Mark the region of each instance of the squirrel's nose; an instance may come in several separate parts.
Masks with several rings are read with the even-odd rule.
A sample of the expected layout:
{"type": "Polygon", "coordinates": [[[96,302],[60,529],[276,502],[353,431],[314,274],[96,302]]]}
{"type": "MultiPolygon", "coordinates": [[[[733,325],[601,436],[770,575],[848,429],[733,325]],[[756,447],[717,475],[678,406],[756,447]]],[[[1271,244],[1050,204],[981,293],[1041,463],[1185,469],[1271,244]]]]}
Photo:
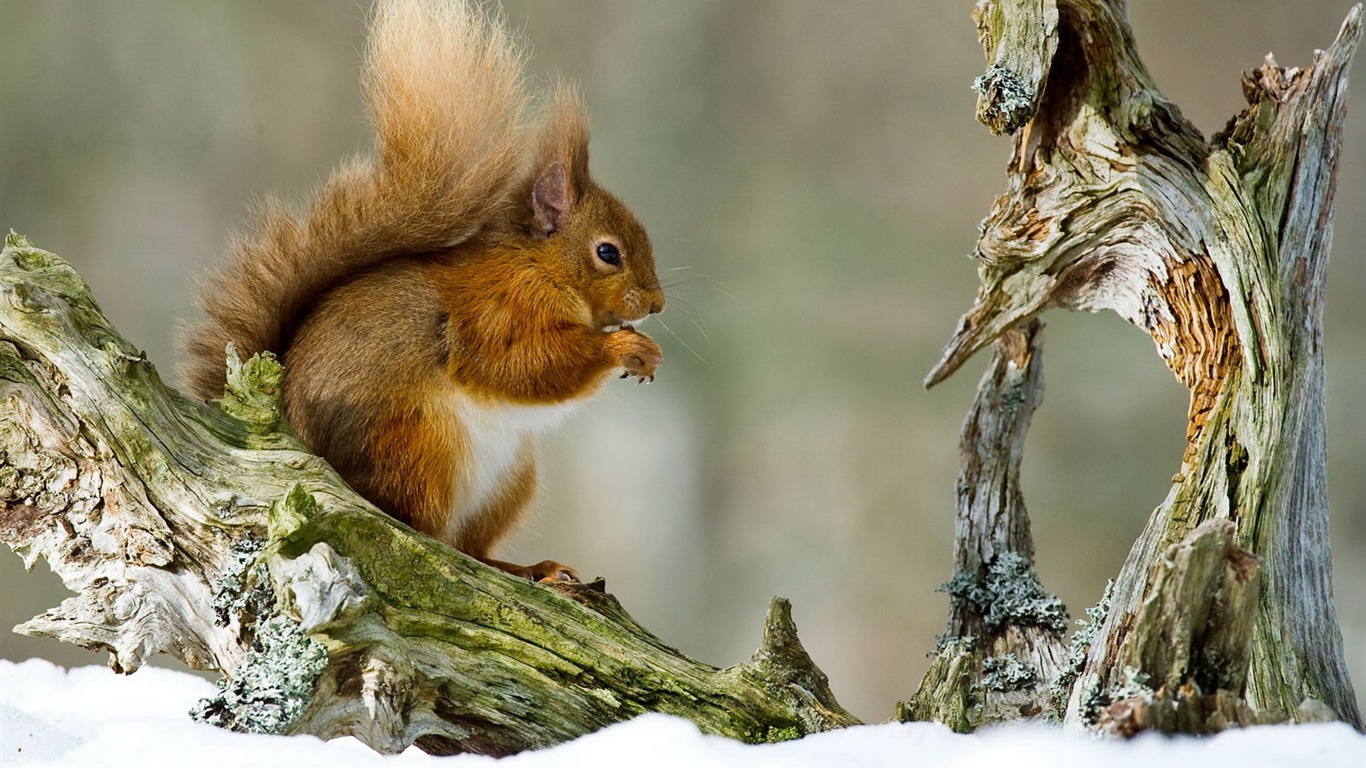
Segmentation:
{"type": "Polygon", "coordinates": [[[665,298],[661,295],[653,299],[649,312],[651,314],[657,314],[663,311],[665,304],[665,298]]]}

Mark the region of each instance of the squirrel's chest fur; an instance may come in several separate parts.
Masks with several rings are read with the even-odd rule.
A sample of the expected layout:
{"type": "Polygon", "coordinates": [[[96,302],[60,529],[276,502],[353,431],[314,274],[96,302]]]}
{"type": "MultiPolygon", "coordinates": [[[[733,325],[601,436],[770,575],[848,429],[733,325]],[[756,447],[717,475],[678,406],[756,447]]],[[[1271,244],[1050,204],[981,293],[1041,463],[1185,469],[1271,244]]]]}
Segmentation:
{"type": "Polygon", "coordinates": [[[459,445],[452,477],[453,509],[448,525],[458,526],[500,502],[499,495],[517,473],[531,470],[536,437],[559,426],[578,405],[579,401],[529,405],[490,401],[473,398],[459,390],[444,396],[443,414],[459,445]]]}

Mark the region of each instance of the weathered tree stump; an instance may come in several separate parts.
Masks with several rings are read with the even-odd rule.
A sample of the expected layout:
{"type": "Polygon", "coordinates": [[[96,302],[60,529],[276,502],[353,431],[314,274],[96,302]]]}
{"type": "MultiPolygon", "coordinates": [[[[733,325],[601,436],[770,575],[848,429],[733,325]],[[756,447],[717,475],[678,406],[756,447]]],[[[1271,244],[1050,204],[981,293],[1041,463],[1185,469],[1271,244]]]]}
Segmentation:
{"type": "MultiPolygon", "coordinates": [[[[1332,599],[1324,467],[1322,319],[1323,283],[1332,230],[1333,198],[1349,63],[1361,36],[1361,6],[1352,9],[1335,43],[1305,68],[1282,68],[1272,59],[1242,78],[1249,106],[1207,142],[1158,91],[1136,53],[1122,0],[981,0],[974,15],[991,66],[979,82],[978,117],[996,133],[1015,132],[1007,189],[986,217],[977,250],[981,288],[926,383],[940,382],[976,351],[1054,307],[1114,311],[1152,336],[1162,359],[1191,391],[1187,447],[1170,493],[1152,514],[1115,582],[1102,623],[1077,646],[1079,666],[1059,682],[1070,687],[1065,722],[1121,734],[1147,729],[1206,733],[1231,724],[1333,717],[1363,727],[1345,665],[1332,599]]],[[[1019,445],[1003,440],[996,472],[1009,474],[1019,445]]],[[[965,466],[980,461],[965,438],[965,466]]]]}
{"type": "Polygon", "coordinates": [[[971,731],[982,725],[1038,716],[1067,659],[1062,640],[1068,617],[1062,602],[1044,590],[1033,569],[1033,544],[1019,479],[1024,440],[1031,417],[1043,396],[1040,322],[1031,321],[1003,332],[994,345],[995,353],[962,430],[961,448],[964,460],[957,484],[954,577],[942,587],[951,597],[949,621],[917,694],[896,712],[899,720],[938,720],[959,731],[971,731]]]}
{"type": "Polygon", "coordinates": [[[231,367],[226,396],[218,405],[199,405],[166,388],[147,359],[108,324],[73,268],[13,234],[0,255],[0,537],[31,565],[42,556],[76,596],[17,629],[108,652],[113,669],[132,673],[153,654],[165,652],[196,668],[222,671],[222,693],[198,707],[197,717],[237,730],[334,736],[353,734],[380,752],[397,752],[414,743],[427,751],[502,754],[558,743],[650,710],[680,715],[710,732],[750,741],[780,740],[858,722],[833,699],[824,675],[801,648],[786,600],[774,599],[755,657],[723,670],[688,659],[636,624],[600,585],[545,586],[508,576],[396,522],[354,494],[322,460],[308,452],[281,418],[279,365],[260,357],[231,367]]]}

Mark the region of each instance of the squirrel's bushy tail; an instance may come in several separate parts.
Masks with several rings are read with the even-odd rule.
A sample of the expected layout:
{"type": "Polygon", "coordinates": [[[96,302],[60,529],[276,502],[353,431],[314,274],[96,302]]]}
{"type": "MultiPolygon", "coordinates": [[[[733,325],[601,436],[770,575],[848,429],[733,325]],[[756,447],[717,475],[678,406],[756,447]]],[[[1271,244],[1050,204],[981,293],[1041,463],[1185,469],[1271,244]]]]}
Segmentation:
{"type": "Polygon", "coordinates": [[[524,50],[500,22],[468,0],[380,0],[370,27],[363,84],[377,137],[374,156],[354,159],[336,171],[300,217],[272,199],[257,212],[253,233],[233,240],[227,261],[207,278],[198,295],[207,322],[186,330],[184,378],[195,395],[207,399],[223,394],[225,347],[231,341],[243,359],[265,349],[279,353],[309,304],[344,277],[395,256],[444,249],[471,236],[509,201],[524,175],[533,140],[524,121],[531,101],[523,80],[524,50]]]}

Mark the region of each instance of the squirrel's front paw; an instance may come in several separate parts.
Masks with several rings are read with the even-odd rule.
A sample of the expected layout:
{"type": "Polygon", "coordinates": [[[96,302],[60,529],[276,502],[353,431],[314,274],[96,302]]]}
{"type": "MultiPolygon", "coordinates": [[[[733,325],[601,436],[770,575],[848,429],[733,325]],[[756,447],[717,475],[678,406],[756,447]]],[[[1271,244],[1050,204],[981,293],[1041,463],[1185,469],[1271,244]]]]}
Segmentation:
{"type": "Polygon", "coordinates": [[[636,331],[629,326],[625,326],[620,330],[610,334],[618,365],[623,371],[621,378],[636,377],[639,383],[654,380],[656,367],[663,363],[662,352],[658,345],[649,337],[636,331]]]}

